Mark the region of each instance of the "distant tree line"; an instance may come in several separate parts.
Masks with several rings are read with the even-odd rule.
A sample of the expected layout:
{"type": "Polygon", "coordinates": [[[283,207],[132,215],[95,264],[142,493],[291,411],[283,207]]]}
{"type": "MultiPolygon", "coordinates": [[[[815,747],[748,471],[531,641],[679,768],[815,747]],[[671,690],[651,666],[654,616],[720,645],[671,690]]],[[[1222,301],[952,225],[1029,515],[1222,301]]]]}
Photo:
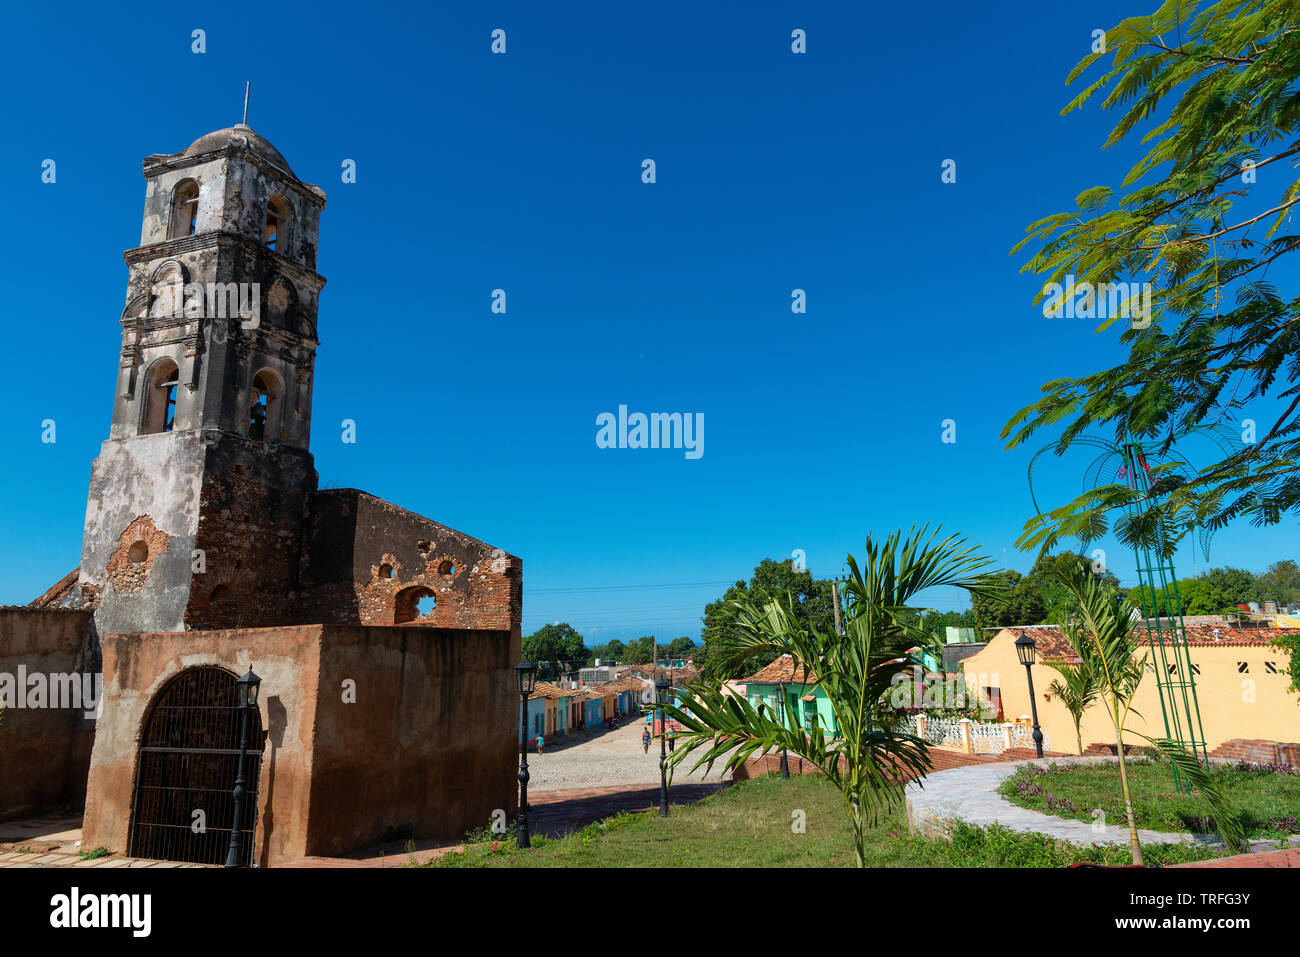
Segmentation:
{"type": "MultiPolygon", "coordinates": [[[[595,660],[614,661],[631,664],[648,664],[653,661],[656,647],[656,637],[652,635],[643,636],[625,643],[617,638],[589,649],[583,637],[571,624],[560,622],[546,625],[523,639],[523,656],[539,664],[539,677],[548,680],[558,677],[556,664],[560,664],[560,670],[572,670],[593,665],[595,660]]],[[[697,645],[688,636],[681,636],[667,643],[657,645],[660,657],[689,657],[697,645]]]]}
{"type": "MultiPolygon", "coordinates": [[[[1059,583],[1064,572],[1082,562],[1097,580],[1139,604],[1144,595],[1140,589],[1120,589],[1117,575],[1094,565],[1093,558],[1067,551],[1041,557],[1025,575],[1010,569],[1001,573],[1009,588],[1004,601],[974,595],[971,610],[908,614],[910,619],[940,644],[946,639],[946,627],[977,628],[980,638],[988,638],[992,629],[1017,625],[1065,623],[1073,600],[1069,591],[1059,583]]],[[[738,580],[721,597],[705,606],[702,645],[694,660],[707,680],[740,679],[761,669],[778,656],[772,651],[752,657],[739,668],[722,669],[714,652],[721,644],[725,633],[735,622],[735,602],[791,597],[791,609],[800,623],[828,634],[834,629],[832,580],[816,578],[807,570],[797,568],[792,560],[763,559],[748,581],[738,580]]],[[[1300,570],[1294,560],[1275,561],[1263,575],[1229,567],[1211,569],[1194,578],[1178,579],[1177,588],[1183,615],[1221,614],[1236,605],[1271,600],[1283,604],[1300,601],[1300,570]]],[[[1155,606],[1163,616],[1174,607],[1172,585],[1156,597],[1155,606]]]]}

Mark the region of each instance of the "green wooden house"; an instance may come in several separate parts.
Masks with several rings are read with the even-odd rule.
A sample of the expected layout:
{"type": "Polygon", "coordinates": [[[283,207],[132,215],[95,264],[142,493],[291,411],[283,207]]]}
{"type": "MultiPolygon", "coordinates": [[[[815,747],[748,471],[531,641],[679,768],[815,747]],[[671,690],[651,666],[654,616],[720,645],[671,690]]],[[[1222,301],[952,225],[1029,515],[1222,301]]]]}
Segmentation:
{"type": "Polygon", "coordinates": [[[784,655],[744,680],[746,687],[746,696],[752,708],[765,704],[781,715],[782,723],[787,723],[785,711],[779,704],[782,696],[791,704],[805,729],[811,728],[813,715],[817,715],[823,728],[837,736],[840,730],[826,693],[817,682],[814,674],[804,672],[802,666],[796,664],[790,655],[784,655]]]}

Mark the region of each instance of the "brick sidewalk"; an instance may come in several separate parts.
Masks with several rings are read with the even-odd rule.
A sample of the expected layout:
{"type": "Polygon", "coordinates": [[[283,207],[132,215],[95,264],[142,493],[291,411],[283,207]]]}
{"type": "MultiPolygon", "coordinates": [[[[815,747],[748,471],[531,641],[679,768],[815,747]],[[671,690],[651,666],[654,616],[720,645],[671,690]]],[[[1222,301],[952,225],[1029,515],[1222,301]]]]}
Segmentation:
{"type": "Polygon", "coordinates": [[[1279,850],[1240,855],[1209,860],[1183,863],[1168,866],[1183,868],[1287,868],[1300,867],[1300,847],[1279,850]]]}

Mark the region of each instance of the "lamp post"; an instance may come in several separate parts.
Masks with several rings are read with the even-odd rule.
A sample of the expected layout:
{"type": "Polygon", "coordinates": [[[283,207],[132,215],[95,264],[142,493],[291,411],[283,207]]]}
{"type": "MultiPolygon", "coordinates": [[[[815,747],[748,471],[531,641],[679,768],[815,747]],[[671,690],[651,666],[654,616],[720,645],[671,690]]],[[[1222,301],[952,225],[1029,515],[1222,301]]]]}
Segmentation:
{"type": "Polygon", "coordinates": [[[1043,746],[1043,735],[1038,723],[1032,675],[1032,666],[1035,662],[1036,654],[1036,644],[1034,640],[1022,632],[1015,643],[1017,655],[1020,662],[1026,669],[1031,707],[1033,726],[1033,738],[1035,743],[1036,755],[1040,759],[1044,757],[1043,746]]]}
{"type": "Polygon", "coordinates": [[[667,754],[666,749],[666,718],[663,706],[667,703],[667,694],[671,683],[665,678],[659,678],[655,684],[659,706],[661,747],[661,759],[660,763],[661,775],[660,804],[660,816],[668,816],[667,754]]]}
{"type": "MultiPolygon", "coordinates": [[[[781,722],[784,728],[786,722],[784,685],[778,681],[778,703],[781,722]]],[[[781,752],[779,768],[781,779],[789,779],[789,771],[787,750],[784,747],[781,752]]]]}
{"type": "Polygon", "coordinates": [[[256,707],[261,679],[252,672],[251,666],[247,673],[237,680],[238,698],[238,705],[241,715],[241,738],[239,755],[237,761],[237,772],[232,794],[233,799],[231,835],[224,867],[235,868],[240,866],[241,807],[244,794],[245,777],[244,770],[248,741],[248,721],[251,710],[256,707]]]}
{"type": "Polygon", "coordinates": [[[530,848],[530,843],[527,816],[528,807],[527,798],[527,787],[529,776],[527,757],[528,730],[527,725],[527,702],[534,689],[537,665],[525,658],[516,667],[517,689],[520,696],[520,764],[518,779],[520,787],[519,806],[516,822],[516,845],[518,849],[530,848]]]}

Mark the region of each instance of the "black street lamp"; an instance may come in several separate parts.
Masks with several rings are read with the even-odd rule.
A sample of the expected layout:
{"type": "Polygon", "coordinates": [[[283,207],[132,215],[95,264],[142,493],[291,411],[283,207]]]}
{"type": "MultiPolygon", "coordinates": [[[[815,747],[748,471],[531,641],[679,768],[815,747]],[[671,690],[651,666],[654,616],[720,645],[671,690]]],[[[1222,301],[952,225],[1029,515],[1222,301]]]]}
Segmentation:
{"type": "MultiPolygon", "coordinates": [[[[785,699],[784,685],[778,681],[778,704],[780,717],[783,728],[786,724],[785,699]]],[[[789,779],[789,771],[787,751],[784,747],[781,752],[779,768],[781,779],[789,779]]]]}
{"type": "Polygon", "coordinates": [[[1036,654],[1036,644],[1034,640],[1022,632],[1015,643],[1016,651],[1020,663],[1026,667],[1033,725],[1033,735],[1037,757],[1041,759],[1044,755],[1042,743],[1043,735],[1038,722],[1032,675],[1032,666],[1035,662],[1036,654]]]}
{"type": "Polygon", "coordinates": [[[247,673],[237,680],[238,704],[241,715],[241,738],[239,755],[237,761],[237,772],[232,794],[233,798],[231,835],[224,867],[229,868],[240,867],[241,806],[244,794],[244,769],[248,743],[248,723],[251,710],[256,707],[261,680],[250,668],[247,673]]]}
{"type": "Polygon", "coordinates": [[[527,798],[527,786],[529,779],[527,759],[528,730],[527,725],[527,702],[534,689],[537,665],[525,658],[516,667],[517,689],[520,696],[520,766],[518,777],[520,787],[519,806],[516,822],[516,845],[518,849],[530,848],[530,843],[527,816],[528,807],[527,798]]]}
{"type": "Polygon", "coordinates": [[[660,816],[668,816],[667,756],[666,751],[666,717],[663,706],[667,703],[668,690],[671,686],[669,681],[665,678],[659,678],[655,684],[659,704],[661,748],[661,759],[660,763],[661,775],[660,806],[660,816]]]}

